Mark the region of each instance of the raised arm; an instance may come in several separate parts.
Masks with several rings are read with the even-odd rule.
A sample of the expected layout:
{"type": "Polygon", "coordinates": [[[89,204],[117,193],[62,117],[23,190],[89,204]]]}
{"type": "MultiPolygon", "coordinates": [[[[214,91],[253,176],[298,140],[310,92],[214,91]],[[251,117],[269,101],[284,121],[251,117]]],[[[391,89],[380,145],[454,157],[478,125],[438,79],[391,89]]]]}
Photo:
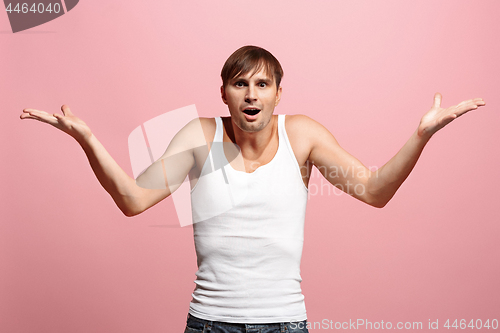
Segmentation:
{"type": "MultiPolygon", "coordinates": [[[[22,119],[35,119],[49,124],[65,132],[73,137],[81,146],[86,154],[93,171],[100,183],[111,196],[120,210],[127,216],[134,216],[154,205],[172,193],[168,186],[153,189],[139,186],[134,179],[127,175],[119,165],[114,160],[104,147],[97,139],[86,124],[72,113],[67,105],[63,105],[61,108],[63,114],[50,114],[46,112],[34,109],[24,109],[20,117],[22,119]]],[[[189,159],[189,153],[184,155],[184,164],[172,172],[180,178],[182,173],[185,177],[194,164],[194,158],[189,159]]],[[[176,150],[181,150],[178,146],[176,150]]]]}
{"type": "Polygon", "coordinates": [[[341,148],[331,133],[322,126],[311,120],[308,131],[312,142],[311,153],[309,159],[331,183],[345,192],[366,203],[379,208],[384,207],[394,195],[398,189],[413,169],[423,149],[433,134],[458,117],[485,104],[481,97],[462,102],[457,105],[447,108],[441,108],[441,94],[436,93],[434,97],[434,103],[432,107],[422,118],[418,127],[410,138],[394,157],[376,171],[372,171],[367,168],[358,160],[341,148]]]}

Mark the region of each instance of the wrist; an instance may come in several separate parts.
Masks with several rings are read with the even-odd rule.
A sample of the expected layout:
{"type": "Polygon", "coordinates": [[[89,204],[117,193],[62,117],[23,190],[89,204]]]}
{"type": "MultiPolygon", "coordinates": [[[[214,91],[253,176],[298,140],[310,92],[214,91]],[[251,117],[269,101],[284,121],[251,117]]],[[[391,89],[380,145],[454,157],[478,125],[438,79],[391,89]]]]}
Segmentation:
{"type": "Polygon", "coordinates": [[[89,147],[91,146],[93,141],[96,140],[96,139],[92,132],[90,132],[90,133],[86,135],[79,138],[75,137],[75,139],[84,149],[89,147]]]}
{"type": "Polygon", "coordinates": [[[430,131],[429,130],[429,129],[425,127],[419,126],[416,131],[416,137],[420,140],[422,140],[426,142],[431,138],[434,133],[430,131]]]}
{"type": "Polygon", "coordinates": [[[432,133],[420,127],[415,131],[415,138],[418,142],[419,144],[424,145],[428,142],[434,133],[432,133]]]}

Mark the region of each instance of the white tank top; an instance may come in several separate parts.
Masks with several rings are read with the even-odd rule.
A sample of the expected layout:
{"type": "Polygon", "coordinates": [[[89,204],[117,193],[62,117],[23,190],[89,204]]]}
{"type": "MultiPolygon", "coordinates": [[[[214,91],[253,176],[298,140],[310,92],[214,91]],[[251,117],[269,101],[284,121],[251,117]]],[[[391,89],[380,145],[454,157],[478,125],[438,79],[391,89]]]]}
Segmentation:
{"type": "Polygon", "coordinates": [[[216,118],[216,130],[213,144],[198,181],[191,191],[194,239],[198,266],[196,285],[188,313],[201,319],[235,323],[268,323],[307,320],[304,298],[301,291],[300,261],[302,253],[305,215],[308,192],[302,180],[299,166],[291,147],[285,129],[285,115],[278,115],[279,146],[276,155],[269,163],[261,166],[251,173],[235,170],[228,162],[222,147],[224,129],[221,118],[216,118]]]}

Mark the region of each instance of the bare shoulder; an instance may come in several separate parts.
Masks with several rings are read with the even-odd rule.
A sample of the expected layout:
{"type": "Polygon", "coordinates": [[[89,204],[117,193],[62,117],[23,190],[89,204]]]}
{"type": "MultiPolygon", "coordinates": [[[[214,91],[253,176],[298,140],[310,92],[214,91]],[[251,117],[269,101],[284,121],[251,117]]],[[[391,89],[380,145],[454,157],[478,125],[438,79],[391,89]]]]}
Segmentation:
{"type": "Polygon", "coordinates": [[[187,127],[193,127],[199,124],[202,126],[203,130],[209,130],[213,129],[213,131],[215,131],[216,123],[214,118],[199,117],[191,120],[186,126],[187,127]]]}
{"type": "Polygon", "coordinates": [[[307,115],[298,114],[294,115],[287,115],[285,119],[285,127],[290,140],[306,140],[312,143],[320,137],[324,135],[331,135],[331,133],[321,124],[307,115]]]}
{"type": "Polygon", "coordinates": [[[285,127],[290,144],[300,166],[304,165],[308,159],[315,144],[316,134],[324,128],[323,126],[308,116],[300,114],[294,115],[287,115],[285,119],[285,127]]]}
{"type": "Polygon", "coordinates": [[[195,118],[186,124],[179,132],[176,136],[179,136],[186,143],[194,144],[195,146],[204,145],[209,142],[212,142],[215,135],[216,123],[214,118],[206,118],[198,117],[200,118],[195,118]]]}
{"type": "Polygon", "coordinates": [[[205,140],[208,144],[208,142],[212,142],[214,138],[216,129],[216,125],[215,118],[198,118],[199,121],[205,137],[205,140]]]}
{"type": "Polygon", "coordinates": [[[290,143],[297,157],[297,159],[302,158],[307,155],[306,159],[311,159],[315,152],[323,152],[325,147],[333,148],[338,146],[338,143],[330,131],[320,123],[306,115],[299,114],[295,115],[286,116],[285,126],[290,143]]]}
{"type": "Polygon", "coordinates": [[[198,118],[193,119],[195,120],[199,120],[203,127],[206,127],[203,129],[208,129],[211,127],[213,127],[214,132],[215,130],[216,125],[215,118],[200,117],[198,118]]]}
{"type": "Polygon", "coordinates": [[[286,122],[285,120],[286,125],[286,129],[290,128],[291,130],[312,128],[318,125],[320,125],[318,122],[306,115],[300,114],[297,114],[293,115],[286,115],[286,122]],[[304,126],[306,127],[308,128],[304,128],[304,126]]]}

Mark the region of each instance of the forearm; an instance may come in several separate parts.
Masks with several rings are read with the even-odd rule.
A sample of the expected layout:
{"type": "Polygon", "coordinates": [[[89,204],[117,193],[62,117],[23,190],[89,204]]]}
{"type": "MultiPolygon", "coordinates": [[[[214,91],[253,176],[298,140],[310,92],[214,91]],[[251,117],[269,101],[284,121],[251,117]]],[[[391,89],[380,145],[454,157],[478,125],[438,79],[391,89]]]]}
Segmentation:
{"type": "Polygon", "coordinates": [[[393,157],[384,165],[375,172],[371,172],[367,185],[367,192],[372,200],[372,205],[381,208],[391,199],[417,163],[423,149],[431,136],[421,137],[416,130],[405,144],[394,157],[393,157]]]}
{"type": "Polygon", "coordinates": [[[139,186],[137,186],[134,179],[127,175],[106,150],[93,134],[90,137],[79,142],[86,154],[92,169],[100,183],[103,187],[111,196],[120,210],[127,216],[135,215],[139,208],[139,197],[142,190],[139,186]]]}

